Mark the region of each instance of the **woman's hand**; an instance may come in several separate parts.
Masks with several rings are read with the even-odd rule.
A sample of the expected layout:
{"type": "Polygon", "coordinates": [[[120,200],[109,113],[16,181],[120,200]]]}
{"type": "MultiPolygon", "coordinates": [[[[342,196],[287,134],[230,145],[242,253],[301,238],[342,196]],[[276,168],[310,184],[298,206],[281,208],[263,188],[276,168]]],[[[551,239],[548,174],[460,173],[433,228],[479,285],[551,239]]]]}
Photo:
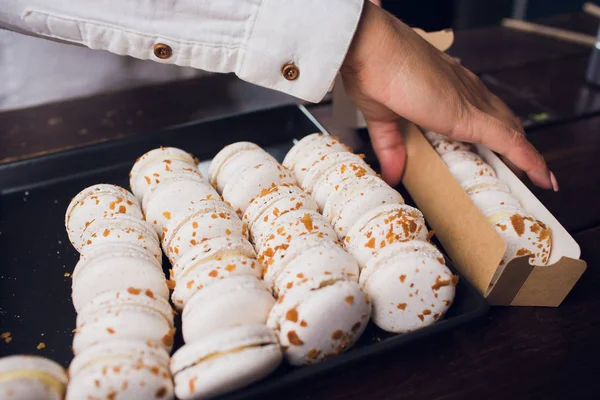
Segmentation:
{"type": "Polygon", "coordinates": [[[502,155],[527,174],[534,183],[541,187],[558,189],[555,178],[548,169],[542,156],[526,139],[520,121],[498,97],[492,94],[476,76],[447,55],[434,48],[403,23],[370,2],[366,2],[360,24],[341,71],[346,89],[365,116],[372,143],[380,162],[384,179],[391,184],[399,183],[405,164],[406,154],[398,124],[398,118],[403,117],[425,128],[461,141],[480,143],[502,155]]]}

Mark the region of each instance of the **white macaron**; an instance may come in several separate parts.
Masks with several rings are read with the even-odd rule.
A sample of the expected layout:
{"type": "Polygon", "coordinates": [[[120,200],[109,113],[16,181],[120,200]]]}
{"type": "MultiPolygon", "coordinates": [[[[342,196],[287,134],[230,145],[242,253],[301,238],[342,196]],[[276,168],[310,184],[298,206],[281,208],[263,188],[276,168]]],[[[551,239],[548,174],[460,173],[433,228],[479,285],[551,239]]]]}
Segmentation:
{"type": "Polygon", "coordinates": [[[430,141],[431,144],[438,154],[442,155],[452,151],[474,151],[474,147],[468,143],[458,141],[447,138],[441,139],[434,139],[430,141]]]}
{"type": "Polygon", "coordinates": [[[288,212],[299,210],[307,210],[318,211],[318,207],[312,198],[295,185],[286,184],[282,184],[263,191],[250,205],[246,210],[243,216],[243,220],[247,223],[253,243],[255,244],[256,248],[260,248],[266,237],[269,231],[277,219],[288,212]]]}
{"type": "Polygon", "coordinates": [[[145,290],[150,290],[157,296],[168,300],[169,292],[161,265],[153,256],[146,251],[134,245],[109,243],[98,245],[85,254],[76,265],[72,277],[72,298],[75,309],[78,313],[86,304],[101,293],[116,290],[123,290],[133,286],[145,290]]]}
{"type": "Polygon", "coordinates": [[[473,152],[465,151],[452,151],[441,155],[441,157],[451,173],[459,183],[461,183],[479,177],[496,177],[496,174],[492,167],[486,163],[483,159],[473,152]]]}
{"type": "Polygon", "coordinates": [[[322,275],[318,280],[308,281],[287,291],[284,296],[280,296],[276,304],[269,315],[267,324],[277,332],[287,360],[291,365],[303,365],[317,363],[337,355],[351,347],[358,339],[366,327],[369,320],[370,310],[370,304],[365,294],[359,287],[356,282],[344,280],[335,280],[322,275]]]}
{"type": "Polygon", "coordinates": [[[388,245],[397,241],[402,242],[412,240],[427,240],[428,232],[423,215],[418,209],[404,204],[385,204],[371,210],[360,217],[348,232],[343,241],[345,247],[349,253],[353,255],[361,266],[365,265],[372,256],[388,245]]]}
{"type": "Polygon", "coordinates": [[[66,400],[93,399],[132,399],[136,400],[151,399],[160,399],[169,400],[174,398],[173,391],[173,384],[168,366],[169,360],[169,354],[161,347],[144,341],[125,339],[114,339],[100,342],[88,348],[76,356],[71,363],[69,370],[70,379],[66,400]]]}
{"type": "Polygon", "coordinates": [[[365,170],[365,174],[375,174],[361,156],[355,154],[348,151],[342,151],[340,152],[329,153],[322,156],[310,166],[304,178],[302,188],[308,193],[312,193],[313,190],[316,183],[323,175],[327,175],[328,171],[335,169],[336,166],[348,164],[359,165],[365,170]]]}
{"type": "Polygon", "coordinates": [[[211,239],[218,237],[242,237],[248,240],[248,232],[247,228],[232,208],[220,200],[205,200],[195,205],[194,210],[186,214],[183,214],[180,218],[172,220],[168,227],[168,231],[163,238],[163,247],[165,254],[170,259],[171,263],[175,263],[181,255],[185,254],[189,249],[211,239]]]}
{"type": "Polygon", "coordinates": [[[234,326],[265,323],[269,312],[275,301],[271,294],[267,289],[263,281],[251,275],[239,275],[227,278],[214,283],[196,292],[187,303],[182,315],[182,329],[183,337],[186,343],[196,341],[211,333],[227,329],[234,326]]]}
{"type": "Polygon", "coordinates": [[[481,178],[476,178],[463,183],[462,185],[471,199],[480,210],[486,215],[489,211],[498,207],[506,205],[516,207],[520,207],[520,202],[510,191],[507,185],[506,185],[497,178],[493,177],[485,177],[481,178]]]}
{"type": "Polygon", "coordinates": [[[143,219],[143,215],[138,200],[128,191],[118,186],[107,184],[99,184],[84,189],[75,196],[71,201],[67,209],[65,216],[65,225],[70,241],[76,249],[82,248],[81,235],[86,227],[90,225],[95,219],[109,218],[119,214],[126,214],[138,219],[143,219]]]}
{"type": "Polygon", "coordinates": [[[320,210],[324,210],[325,205],[330,196],[333,193],[338,190],[344,180],[350,177],[355,177],[359,178],[366,175],[376,175],[374,171],[369,167],[365,167],[365,163],[351,162],[339,164],[323,173],[313,186],[312,195],[319,206],[320,210]]]}
{"type": "Polygon", "coordinates": [[[149,289],[131,287],[127,289],[103,293],[91,300],[77,315],[76,330],[73,341],[73,350],[75,354],[79,354],[87,348],[99,342],[116,339],[133,339],[162,345],[167,351],[171,351],[174,325],[173,311],[169,303],[165,299],[158,297],[149,289]]]}
{"type": "Polygon", "coordinates": [[[49,359],[38,356],[30,355],[13,355],[0,358],[0,398],[8,400],[12,399],[17,400],[62,400],[64,395],[68,379],[65,370],[57,363],[49,359]]]}
{"type": "Polygon", "coordinates": [[[91,248],[101,244],[112,243],[126,243],[138,246],[146,250],[156,258],[160,262],[162,262],[162,253],[159,240],[156,233],[146,221],[123,214],[120,214],[110,218],[97,219],[88,226],[83,232],[81,236],[82,247],[78,249],[81,254],[86,253],[91,248]]]}
{"type": "Polygon", "coordinates": [[[235,174],[228,181],[224,187],[222,193],[224,199],[229,202],[239,215],[242,216],[246,209],[252,202],[256,198],[266,189],[282,184],[295,184],[294,176],[290,172],[274,160],[266,160],[264,161],[246,164],[244,168],[237,169],[235,174]]]}
{"type": "Polygon", "coordinates": [[[208,178],[212,185],[221,193],[224,186],[231,177],[235,169],[246,165],[240,164],[240,160],[246,163],[253,162],[258,159],[260,161],[270,159],[270,155],[264,151],[261,147],[254,143],[250,142],[242,141],[225,146],[222,150],[218,152],[212,160],[208,170],[208,178]]]}
{"type": "Polygon", "coordinates": [[[195,161],[192,155],[180,149],[171,147],[163,147],[149,151],[136,160],[130,172],[130,186],[135,196],[141,201],[151,185],[158,183],[172,173],[187,171],[196,172],[197,170],[195,161]]]}
{"type": "Polygon", "coordinates": [[[384,204],[403,204],[404,200],[400,193],[388,185],[381,179],[375,176],[367,175],[357,177],[352,177],[345,179],[337,190],[329,197],[322,213],[332,225],[335,231],[340,238],[345,237],[349,230],[360,217],[371,210],[384,204]]]}
{"type": "Polygon", "coordinates": [[[210,398],[243,388],[266,377],[278,367],[282,360],[282,353],[276,336],[271,329],[262,324],[252,324],[233,327],[226,330],[211,334],[197,341],[185,345],[172,355],[170,366],[175,382],[175,393],[179,399],[198,399],[210,398]]]}
{"type": "Polygon", "coordinates": [[[219,195],[209,183],[198,176],[198,174],[184,171],[183,172],[171,174],[157,185],[150,188],[146,193],[143,200],[143,207],[147,220],[161,237],[168,232],[168,226],[171,220],[175,220],[195,209],[203,200],[220,199],[219,195]]]}
{"type": "Polygon", "coordinates": [[[375,324],[387,332],[404,333],[432,324],[441,318],[449,308],[454,298],[457,279],[445,265],[443,257],[435,247],[423,241],[414,240],[406,242],[395,242],[380,251],[370,259],[363,271],[360,281],[373,305],[372,317],[375,324]]]}
{"type": "Polygon", "coordinates": [[[260,248],[258,248],[258,259],[266,268],[272,264],[274,260],[283,257],[291,242],[307,236],[315,236],[319,238],[327,238],[335,242],[338,238],[332,228],[321,214],[310,210],[298,210],[286,213],[277,219],[271,228],[260,248]]]}
{"type": "Polygon", "coordinates": [[[178,280],[172,295],[172,301],[176,308],[180,310],[183,309],[189,300],[197,291],[223,279],[239,275],[251,275],[261,279],[263,267],[256,259],[247,256],[239,255],[223,255],[218,259],[213,259],[197,262],[199,263],[191,262],[188,269],[182,275],[178,280]]]}

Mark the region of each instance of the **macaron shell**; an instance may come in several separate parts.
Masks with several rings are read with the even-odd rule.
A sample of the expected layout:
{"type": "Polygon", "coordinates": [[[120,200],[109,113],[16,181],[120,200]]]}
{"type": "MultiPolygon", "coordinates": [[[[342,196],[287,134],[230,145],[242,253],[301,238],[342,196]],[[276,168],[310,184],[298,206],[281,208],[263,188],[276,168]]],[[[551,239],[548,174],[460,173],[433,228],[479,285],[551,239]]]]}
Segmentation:
{"type": "Polygon", "coordinates": [[[404,204],[387,204],[374,209],[357,220],[343,240],[344,245],[348,252],[353,255],[361,266],[365,265],[372,256],[388,245],[396,241],[401,242],[412,240],[427,240],[428,232],[422,213],[417,209],[404,204]]]}
{"type": "Polygon", "coordinates": [[[223,354],[190,367],[176,374],[174,379],[177,398],[184,400],[189,399],[210,398],[240,389],[264,378],[273,372],[280,364],[283,358],[280,347],[276,344],[255,347],[249,347],[235,352],[223,354]]]}
{"type": "Polygon", "coordinates": [[[140,200],[142,200],[147,191],[154,185],[159,183],[170,175],[185,172],[196,172],[202,175],[197,169],[194,160],[190,161],[186,158],[182,159],[178,156],[168,156],[166,155],[156,159],[143,167],[137,175],[132,175],[130,179],[130,186],[135,196],[140,200]]]}
{"type": "Polygon", "coordinates": [[[322,214],[330,223],[334,221],[341,210],[342,205],[356,196],[360,196],[360,193],[363,192],[363,197],[365,188],[386,187],[390,187],[383,180],[375,176],[364,175],[359,177],[355,176],[351,176],[343,180],[341,184],[337,186],[329,196],[325,205],[324,205],[322,214]]]}
{"type": "Polygon", "coordinates": [[[235,177],[229,180],[225,186],[222,193],[225,200],[229,202],[237,213],[241,216],[254,199],[259,196],[263,189],[267,189],[284,183],[291,184],[295,184],[295,180],[290,172],[274,161],[264,161],[259,163],[247,166],[245,169],[236,171],[235,177]]]}
{"type": "Polygon", "coordinates": [[[148,192],[144,200],[144,208],[146,219],[160,236],[168,232],[168,226],[171,220],[180,218],[180,216],[194,210],[194,206],[204,200],[211,199],[218,199],[219,195],[208,183],[190,179],[177,179],[176,178],[163,181],[157,186],[155,190],[148,192]]]}
{"type": "Polygon", "coordinates": [[[510,194],[510,189],[506,184],[496,177],[484,176],[486,177],[479,177],[467,180],[461,183],[462,188],[469,194],[477,193],[480,191],[493,190],[497,190],[505,192],[510,194]]]}
{"type": "Polygon", "coordinates": [[[189,273],[177,281],[177,284],[172,294],[172,301],[177,309],[183,309],[189,300],[197,291],[206,287],[220,280],[239,275],[250,275],[261,279],[262,271],[262,266],[257,260],[243,256],[225,257],[220,260],[211,260],[201,264],[196,267],[189,273]]]}
{"type": "Polygon", "coordinates": [[[443,255],[435,246],[428,242],[419,240],[412,240],[404,242],[393,242],[380,250],[370,258],[366,264],[362,267],[359,279],[359,285],[363,288],[371,275],[380,268],[389,264],[413,263],[412,258],[429,259],[435,260],[444,266],[445,260],[443,255]]]}
{"type": "MultiPolygon", "coordinates": [[[[331,243],[331,245],[316,246],[303,251],[302,253],[290,260],[276,278],[273,287],[276,295],[282,295],[292,288],[314,280],[341,279],[358,282],[360,269],[355,259],[338,245],[331,243]]],[[[265,275],[265,281],[268,285],[267,278],[265,275]]]]}
{"type": "Polygon", "coordinates": [[[338,190],[340,186],[345,179],[353,177],[358,178],[367,175],[375,176],[376,174],[366,163],[352,162],[347,163],[341,163],[323,173],[323,174],[315,183],[313,187],[312,194],[320,209],[323,210],[331,194],[338,190]]]}
{"type": "Polygon", "coordinates": [[[180,256],[188,252],[192,247],[197,246],[211,239],[219,237],[237,237],[248,239],[248,229],[231,208],[222,203],[223,207],[212,210],[206,210],[194,213],[186,220],[177,227],[169,229],[170,236],[163,240],[165,253],[172,263],[176,262],[180,256]]]}
{"type": "Polygon", "coordinates": [[[314,364],[339,354],[352,346],[358,339],[363,332],[369,320],[370,306],[364,294],[355,282],[340,281],[313,291],[309,291],[304,299],[295,306],[286,310],[283,318],[279,323],[279,339],[284,351],[285,357],[291,365],[299,365],[314,364]]]}
{"type": "Polygon", "coordinates": [[[446,138],[442,139],[435,139],[430,141],[432,146],[436,151],[439,155],[445,154],[452,151],[474,151],[474,147],[470,144],[450,139],[446,138]]]}
{"type": "Polygon", "coordinates": [[[303,187],[305,179],[311,166],[325,155],[337,152],[349,152],[349,147],[342,143],[331,137],[329,138],[332,139],[320,144],[311,149],[307,149],[306,153],[297,161],[293,171],[297,181],[300,186],[303,187]]]}
{"type": "Polygon", "coordinates": [[[486,163],[477,155],[471,152],[463,151],[454,151],[443,154],[441,157],[451,173],[459,183],[479,177],[496,177],[495,172],[491,166],[486,163]]]}
{"type": "Polygon", "coordinates": [[[505,205],[516,207],[521,207],[519,200],[511,193],[508,193],[504,191],[489,189],[491,190],[480,190],[470,194],[469,196],[476,206],[485,214],[489,212],[489,210],[505,205]]]}
{"type": "Polygon", "coordinates": [[[366,283],[365,289],[368,294],[373,306],[372,319],[377,326],[386,331],[397,333],[406,333],[429,325],[440,319],[451,305],[455,295],[455,287],[457,279],[446,266],[434,259],[419,257],[405,259],[391,260],[372,274],[366,283]]]}
{"type": "Polygon", "coordinates": [[[432,131],[427,131],[423,132],[423,134],[427,139],[429,141],[438,140],[442,139],[440,140],[448,139],[448,136],[443,135],[432,131]]]}
{"type": "Polygon", "coordinates": [[[370,169],[360,156],[357,155],[348,151],[340,151],[342,152],[337,152],[325,154],[311,165],[306,174],[302,187],[307,193],[311,193],[315,184],[321,176],[327,173],[331,169],[336,167],[337,165],[344,164],[354,163],[358,165],[362,165],[365,170],[370,169]]]}
{"type": "Polygon", "coordinates": [[[65,217],[65,226],[71,243],[77,248],[82,247],[81,239],[81,235],[87,226],[89,226],[95,219],[110,218],[120,214],[125,214],[137,219],[143,219],[143,215],[138,201],[133,195],[124,189],[114,185],[102,184],[98,184],[87,188],[83,190],[73,198],[67,210],[65,217]]]}
{"type": "Polygon", "coordinates": [[[531,255],[530,264],[535,265],[542,266],[547,264],[551,252],[552,244],[552,233],[550,228],[546,226],[543,222],[536,220],[530,216],[516,213],[501,220],[493,226],[496,230],[505,241],[507,246],[505,254],[501,263],[501,267],[492,282],[494,282],[507,264],[514,258],[520,256],[531,255]]]}
{"type": "Polygon", "coordinates": [[[337,215],[332,224],[334,229],[340,238],[345,237],[350,229],[363,214],[372,210],[383,204],[403,204],[404,200],[398,191],[388,186],[367,186],[358,191],[348,194],[348,199],[342,203],[340,208],[336,215],[337,215]]]}
{"type": "Polygon", "coordinates": [[[333,137],[331,137],[322,133],[314,133],[306,136],[299,140],[288,152],[284,158],[282,165],[291,170],[293,170],[295,164],[300,158],[300,153],[305,152],[309,148],[318,144],[324,142],[333,137]]]}
{"type": "Polygon", "coordinates": [[[314,211],[306,210],[291,211],[278,218],[276,222],[271,229],[265,241],[258,251],[258,258],[261,263],[266,266],[271,265],[273,259],[276,259],[282,256],[281,251],[287,250],[293,240],[306,235],[314,235],[320,238],[328,238],[333,241],[337,239],[336,235],[332,228],[327,222],[322,215],[314,211]]]}
{"type": "Polygon", "coordinates": [[[31,355],[13,355],[0,358],[0,373],[5,379],[0,380],[0,398],[4,399],[27,400],[33,399],[38,400],[62,400],[68,380],[66,372],[60,365],[53,361],[43,357],[31,355]],[[7,374],[12,374],[11,378],[7,378],[7,374]]]}
{"type": "Polygon", "coordinates": [[[254,223],[251,229],[251,235],[254,243],[257,248],[263,247],[262,246],[272,228],[276,223],[277,219],[288,212],[300,210],[308,210],[318,212],[318,207],[312,198],[305,194],[297,196],[289,196],[281,198],[273,202],[261,215],[254,223]]]}
{"type": "Polygon", "coordinates": [[[221,167],[216,179],[216,188],[221,194],[224,190],[225,186],[233,180],[237,179],[238,174],[246,168],[251,166],[255,166],[265,162],[270,163],[276,163],[277,161],[271,155],[261,148],[238,152],[225,161],[221,167]]]}
{"type": "Polygon", "coordinates": [[[81,236],[82,247],[77,250],[81,253],[85,253],[90,248],[101,244],[114,243],[129,243],[147,251],[155,257],[160,262],[162,262],[162,253],[156,232],[144,221],[125,215],[118,215],[114,217],[105,219],[98,219],[91,223],[84,231],[81,236]]]}
{"type": "Polygon", "coordinates": [[[136,287],[144,290],[150,290],[157,296],[168,299],[169,293],[164,274],[156,268],[154,264],[144,259],[116,255],[112,257],[107,257],[91,262],[73,279],[72,296],[74,307],[78,312],[90,301],[98,295],[109,291],[124,290],[130,287],[136,287]]]}
{"type": "Polygon", "coordinates": [[[182,279],[195,268],[210,260],[216,260],[223,259],[234,256],[244,256],[252,258],[256,258],[256,253],[249,241],[241,237],[217,237],[206,241],[200,245],[194,247],[180,257],[177,262],[173,266],[173,274],[176,281],[182,279]]]}
{"type": "Polygon", "coordinates": [[[92,365],[79,372],[76,376],[72,377],[67,391],[66,400],[95,399],[133,400],[158,399],[174,399],[173,385],[168,367],[158,363],[149,362],[147,359],[131,360],[127,358],[123,359],[116,358],[102,361],[92,365]]]}
{"type": "Polygon", "coordinates": [[[210,289],[215,284],[199,291],[191,298],[184,311],[182,326],[182,331],[185,342],[193,342],[211,333],[233,327],[237,325],[261,323],[266,323],[267,317],[275,301],[270,293],[265,289],[251,289],[253,288],[234,290],[206,301],[194,300],[195,296],[201,296],[203,290],[210,289]]]}
{"type": "Polygon", "coordinates": [[[211,183],[216,186],[216,180],[220,170],[224,163],[229,159],[235,154],[242,151],[251,150],[257,150],[262,149],[254,143],[250,142],[242,141],[244,142],[238,142],[225,146],[222,150],[218,152],[212,160],[209,167],[208,174],[208,178],[211,183]]]}

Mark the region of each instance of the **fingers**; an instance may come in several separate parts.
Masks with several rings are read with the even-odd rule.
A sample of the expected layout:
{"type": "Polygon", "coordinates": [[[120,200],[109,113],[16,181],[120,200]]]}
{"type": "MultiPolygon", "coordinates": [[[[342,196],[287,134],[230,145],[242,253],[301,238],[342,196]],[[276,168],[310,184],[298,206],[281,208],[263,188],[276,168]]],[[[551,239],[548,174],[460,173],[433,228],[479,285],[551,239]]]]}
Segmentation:
{"type": "Polygon", "coordinates": [[[383,179],[392,186],[396,185],[400,182],[404,169],[406,161],[406,152],[403,139],[397,120],[393,121],[372,121],[367,120],[367,125],[372,144],[381,166],[382,174],[383,179]]]}
{"type": "Polygon", "coordinates": [[[472,106],[470,111],[454,129],[450,135],[459,140],[480,143],[505,157],[527,174],[534,184],[540,187],[548,189],[553,188],[549,170],[542,156],[525,137],[522,133],[488,114],[472,106]]]}

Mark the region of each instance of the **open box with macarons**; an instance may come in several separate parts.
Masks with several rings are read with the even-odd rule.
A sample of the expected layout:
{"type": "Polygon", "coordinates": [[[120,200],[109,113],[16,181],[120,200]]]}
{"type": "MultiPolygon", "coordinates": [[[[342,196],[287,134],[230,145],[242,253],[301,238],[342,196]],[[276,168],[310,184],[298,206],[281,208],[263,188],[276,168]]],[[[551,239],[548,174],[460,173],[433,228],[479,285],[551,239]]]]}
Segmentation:
{"type": "MultiPolygon", "coordinates": [[[[534,306],[559,306],[582,275],[586,268],[586,262],[579,259],[581,248],[567,231],[499,157],[487,148],[477,145],[475,151],[484,162],[480,175],[479,182],[469,187],[465,166],[470,162],[463,159],[469,157],[462,147],[471,145],[450,142],[430,132],[426,132],[427,139],[418,127],[407,122],[403,128],[408,157],[403,183],[435,232],[436,236],[455,265],[461,272],[492,305],[534,306]],[[462,148],[447,148],[448,144],[462,148]],[[482,197],[485,193],[489,193],[489,198],[482,197]],[[455,156],[462,156],[461,161],[455,156]]],[[[473,166],[482,162],[475,160],[473,166]]]]}

